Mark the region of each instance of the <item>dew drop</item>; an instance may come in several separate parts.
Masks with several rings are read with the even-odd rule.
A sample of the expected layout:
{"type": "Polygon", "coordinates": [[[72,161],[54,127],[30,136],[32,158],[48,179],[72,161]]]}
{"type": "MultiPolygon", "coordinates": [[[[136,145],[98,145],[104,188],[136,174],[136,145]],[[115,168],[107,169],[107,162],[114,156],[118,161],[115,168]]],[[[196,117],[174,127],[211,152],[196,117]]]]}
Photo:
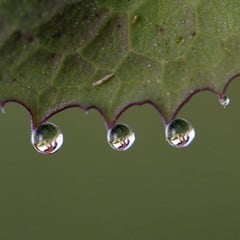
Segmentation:
{"type": "Polygon", "coordinates": [[[0,111],[1,109],[2,114],[6,114],[5,108],[2,106],[0,106],[0,111]]]}
{"type": "Polygon", "coordinates": [[[184,119],[175,119],[168,124],[165,130],[166,139],[169,144],[174,147],[178,148],[182,148],[188,146],[193,140],[195,136],[195,131],[191,124],[191,123],[184,119]]]}
{"type": "Polygon", "coordinates": [[[37,151],[43,154],[50,154],[54,153],[60,149],[63,143],[63,135],[59,127],[52,123],[48,122],[46,122],[38,127],[38,128],[33,130],[31,137],[31,140],[32,144],[37,151]]]}
{"type": "Polygon", "coordinates": [[[125,124],[116,124],[113,128],[109,129],[107,135],[107,140],[111,147],[115,150],[120,151],[124,151],[130,148],[133,144],[135,140],[135,135],[131,128],[125,124]]]}
{"type": "Polygon", "coordinates": [[[134,15],[136,16],[133,16],[132,20],[132,24],[134,24],[138,21],[139,17],[140,16],[134,15]]]}
{"type": "Polygon", "coordinates": [[[224,96],[220,96],[219,99],[219,103],[225,108],[229,105],[230,101],[230,100],[227,96],[223,95],[224,96]]]}

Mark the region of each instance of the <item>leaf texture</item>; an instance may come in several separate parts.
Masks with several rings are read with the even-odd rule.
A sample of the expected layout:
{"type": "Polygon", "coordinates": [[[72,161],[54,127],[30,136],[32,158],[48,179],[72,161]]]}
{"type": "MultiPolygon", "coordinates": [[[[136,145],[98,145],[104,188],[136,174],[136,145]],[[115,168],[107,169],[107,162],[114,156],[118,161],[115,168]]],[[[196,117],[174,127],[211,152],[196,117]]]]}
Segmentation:
{"type": "Polygon", "coordinates": [[[23,104],[31,113],[34,128],[55,113],[69,107],[78,106],[83,109],[96,108],[101,112],[109,126],[114,123],[123,110],[134,104],[151,103],[159,110],[166,122],[172,119],[181,107],[194,93],[204,90],[209,90],[220,95],[224,93],[228,84],[232,79],[237,78],[240,72],[240,4],[238,0],[209,1],[203,0],[187,0],[175,1],[153,0],[71,0],[38,0],[0,0],[0,102],[3,107],[6,102],[13,101],[23,104]]]}

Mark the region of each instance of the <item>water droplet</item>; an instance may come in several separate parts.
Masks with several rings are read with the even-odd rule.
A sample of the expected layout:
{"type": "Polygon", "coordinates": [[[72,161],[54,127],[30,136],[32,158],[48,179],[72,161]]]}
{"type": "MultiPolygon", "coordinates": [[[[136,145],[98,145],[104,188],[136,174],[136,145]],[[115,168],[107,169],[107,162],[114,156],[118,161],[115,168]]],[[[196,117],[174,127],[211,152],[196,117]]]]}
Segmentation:
{"type": "Polygon", "coordinates": [[[0,109],[2,113],[3,114],[7,113],[6,112],[4,107],[0,105],[0,109]]]}
{"type": "Polygon", "coordinates": [[[119,151],[124,151],[130,148],[133,144],[135,140],[135,135],[131,128],[128,126],[124,124],[116,124],[114,127],[108,130],[107,137],[108,142],[113,149],[119,151]]]}
{"type": "Polygon", "coordinates": [[[229,105],[230,101],[230,100],[227,96],[223,95],[225,96],[220,96],[219,99],[219,103],[225,108],[229,105]]]}
{"type": "Polygon", "coordinates": [[[132,24],[134,24],[138,21],[139,17],[140,16],[134,15],[132,19],[132,24]]]}
{"type": "Polygon", "coordinates": [[[166,139],[171,146],[178,148],[182,148],[188,146],[193,140],[195,136],[195,131],[191,124],[191,123],[184,119],[175,119],[168,124],[165,131],[166,139]]]}
{"type": "Polygon", "coordinates": [[[33,130],[31,138],[31,141],[35,149],[39,152],[45,154],[50,154],[54,153],[58,150],[59,150],[63,143],[63,135],[59,127],[52,123],[48,122],[46,122],[38,127],[38,128],[33,130]]]}

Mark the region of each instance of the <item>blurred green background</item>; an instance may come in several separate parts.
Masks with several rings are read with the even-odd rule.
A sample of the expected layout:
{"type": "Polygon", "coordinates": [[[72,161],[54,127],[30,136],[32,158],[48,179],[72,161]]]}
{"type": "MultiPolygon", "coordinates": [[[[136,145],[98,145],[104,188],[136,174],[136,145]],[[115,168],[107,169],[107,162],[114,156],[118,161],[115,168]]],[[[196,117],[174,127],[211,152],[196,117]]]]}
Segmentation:
{"type": "Polygon", "coordinates": [[[62,149],[54,155],[48,156],[41,155],[34,150],[30,143],[30,122],[28,112],[19,105],[10,103],[5,107],[6,113],[0,116],[1,140],[0,181],[1,186],[0,207],[0,239],[7,240],[23,239],[28,240],[66,239],[103,240],[153,240],[157,239],[172,240],[203,240],[240,239],[240,173],[239,147],[240,119],[240,83],[237,79],[228,90],[228,95],[231,99],[230,105],[225,109],[219,104],[215,95],[208,92],[196,94],[178,115],[191,121],[196,130],[196,139],[187,149],[174,149],[167,144],[164,138],[164,128],[159,114],[151,106],[133,107],[123,114],[119,122],[128,123],[136,132],[136,142],[128,152],[114,152],[106,142],[106,131],[101,117],[95,110],[91,110],[87,115],[78,109],[69,109],[54,116],[51,120],[61,128],[64,134],[64,144],[62,149]]]}

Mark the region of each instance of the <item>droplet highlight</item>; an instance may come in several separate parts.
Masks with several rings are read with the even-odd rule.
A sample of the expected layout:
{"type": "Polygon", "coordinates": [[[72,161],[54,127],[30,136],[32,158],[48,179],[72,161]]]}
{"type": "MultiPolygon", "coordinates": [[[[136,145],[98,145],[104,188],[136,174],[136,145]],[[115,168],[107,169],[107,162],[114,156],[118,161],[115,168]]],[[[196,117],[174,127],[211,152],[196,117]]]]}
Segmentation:
{"type": "Polygon", "coordinates": [[[37,129],[34,129],[32,133],[31,140],[32,144],[37,151],[43,154],[50,154],[54,153],[60,149],[63,143],[63,135],[60,128],[56,125],[52,123],[48,122],[41,124],[37,129]]]}
{"type": "Polygon", "coordinates": [[[225,108],[229,105],[230,101],[230,100],[227,96],[223,95],[225,96],[220,96],[219,99],[219,103],[225,108]]]}
{"type": "Polygon", "coordinates": [[[166,139],[169,144],[174,147],[178,148],[182,148],[186,147],[192,142],[195,137],[195,131],[191,123],[188,121],[184,119],[176,119],[172,121],[166,126],[165,133],[166,139]]]}
{"type": "Polygon", "coordinates": [[[131,128],[128,125],[124,124],[116,124],[113,128],[109,129],[107,135],[107,140],[110,145],[114,150],[121,151],[125,151],[130,148],[133,144],[135,140],[135,135],[131,128]]]}

